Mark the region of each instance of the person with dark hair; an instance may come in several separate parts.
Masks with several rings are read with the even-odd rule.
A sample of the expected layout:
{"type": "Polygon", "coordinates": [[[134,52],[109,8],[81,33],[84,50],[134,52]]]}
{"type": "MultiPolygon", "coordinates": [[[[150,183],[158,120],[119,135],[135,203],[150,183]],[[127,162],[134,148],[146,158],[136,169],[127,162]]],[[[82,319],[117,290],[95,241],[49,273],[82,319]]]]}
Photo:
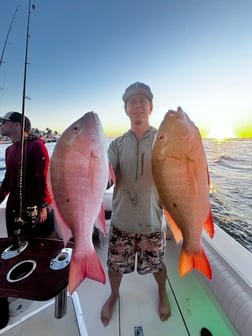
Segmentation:
{"type": "Polygon", "coordinates": [[[163,212],[152,176],[151,161],[152,146],[157,130],[148,123],[153,107],[153,95],[148,85],[137,82],[128,87],[123,95],[123,99],[126,113],[130,120],[131,129],[121,136],[112,141],[108,150],[108,156],[114,170],[116,179],[113,195],[111,223],[108,252],[108,272],[111,288],[111,294],[103,306],[101,313],[101,320],[106,327],[112,316],[114,307],[119,295],[119,289],[123,274],[133,272],[135,268],[135,259],[137,254],[137,270],[139,274],[153,273],[158,286],[159,304],[159,315],[162,322],[170,317],[170,306],[166,291],[167,272],[163,259],[166,244],[165,229],[163,218],[163,212]]]}
{"type": "MultiPolygon", "coordinates": [[[[54,219],[52,211],[48,209],[48,204],[52,203],[47,183],[47,177],[49,162],[49,156],[48,151],[42,139],[30,134],[31,128],[31,122],[25,115],[24,122],[24,137],[22,178],[20,182],[20,167],[22,124],[23,116],[18,112],[9,112],[0,118],[0,126],[1,134],[10,138],[12,143],[6,150],[5,156],[6,170],[4,178],[0,187],[0,203],[8,196],[6,207],[6,221],[7,233],[9,237],[13,237],[16,233],[17,227],[15,220],[19,216],[20,210],[20,203],[19,188],[21,183],[22,200],[21,235],[36,237],[48,237],[54,232],[54,219]]],[[[0,306],[1,310],[0,321],[0,330],[8,323],[9,317],[8,303],[7,298],[0,298],[0,306]]]]}

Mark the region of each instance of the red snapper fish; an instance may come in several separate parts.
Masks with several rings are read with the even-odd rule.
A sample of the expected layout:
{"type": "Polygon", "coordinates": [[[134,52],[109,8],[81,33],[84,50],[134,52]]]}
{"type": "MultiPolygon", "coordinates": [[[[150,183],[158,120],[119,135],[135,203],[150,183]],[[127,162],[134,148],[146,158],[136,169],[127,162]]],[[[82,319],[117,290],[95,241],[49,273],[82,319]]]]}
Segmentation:
{"type": "Polygon", "coordinates": [[[204,228],[212,239],[214,232],[214,227],[212,213],[209,198],[209,186],[210,184],[206,157],[200,134],[198,129],[182,109],[178,107],[177,111],[169,110],[166,114],[160,126],[155,140],[153,145],[152,158],[152,162],[153,178],[163,206],[165,215],[169,223],[175,239],[177,243],[183,240],[180,256],[179,267],[180,276],[183,276],[195,268],[202,272],[207,278],[212,279],[212,271],[201,242],[202,229],[204,228]]]}
{"type": "Polygon", "coordinates": [[[92,241],[92,236],[94,221],[105,233],[105,221],[103,205],[103,198],[107,185],[108,181],[115,179],[112,167],[108,161],[105,145],[105,140],[101,123],[97,114],[93,112],[88,112],[65,130],[57,142],[54,149],[50,162],[50,183],[53,200],[53,206],[57,222],[65,244],[66,245],[70,238],[74,237],[74,246],[70,266],[68,283],[70,295],[75,290],[86,277],[104,283],[106,282],[104,270],[96,253],[92,241]]]}

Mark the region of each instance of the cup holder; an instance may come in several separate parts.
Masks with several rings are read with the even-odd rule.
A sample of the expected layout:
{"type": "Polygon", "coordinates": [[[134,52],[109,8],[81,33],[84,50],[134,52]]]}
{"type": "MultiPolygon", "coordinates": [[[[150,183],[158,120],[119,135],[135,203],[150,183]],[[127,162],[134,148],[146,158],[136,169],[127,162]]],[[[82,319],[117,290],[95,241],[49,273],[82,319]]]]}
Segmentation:
{"type": "Polygon", "coordinates": [[[15,266],[11,268],[7,275],[7,281],[12,283],[20,281],[26,278],[35,270],[36,266],[36,262],[33,260],[25,260],[21,262],[15,265],[15,266]]]}

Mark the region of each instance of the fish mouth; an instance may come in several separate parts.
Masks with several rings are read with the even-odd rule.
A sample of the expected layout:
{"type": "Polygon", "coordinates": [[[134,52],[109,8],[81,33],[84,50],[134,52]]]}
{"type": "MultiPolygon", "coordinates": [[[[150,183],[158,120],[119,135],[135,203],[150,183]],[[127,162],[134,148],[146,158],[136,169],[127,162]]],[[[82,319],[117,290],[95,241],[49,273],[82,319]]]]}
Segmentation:
{"type": "Polygon", "coordinates": [[[87,125],[87,129],[89,129],[91,133],[91,131],[93,128],[97,129],[102,130],[102,126],[101,122],[97,113],[93,111],[88,111],[90,112],[85,113],[82,118],[83,118],[83,123],[87,125]]]}
{"type": "Polygon", "coordinates": [[[83,118],[87,119],[91,119],[91,118],[95,120],[96,121],[100,120],[99,119],[98,115],[97,113],[93,111],[90,111],[86,113],[83,115],[83,118]]]}
{"type": "Polygon", "coordinates": [[[185,118],[185,113],[180,111],[169,110],[167,113],[167,117],[176,118],[174,119],[180,120],[184,120],[185,118]]]}
{"type": "MultiPolygon", "coordinates": [[[[189,124],[190,126],[190,120],[189,118],[183,110],[178,109],[177,111],[171,110],[169,110],[166,114],[163,125],[169,125],[169,132],[172,137],[183,139],[186,139],[190,137],[189,124]]],[[[163,142],[162,138],[162,134],[160,137],[161,137],[160,142],[163,142]]]]}

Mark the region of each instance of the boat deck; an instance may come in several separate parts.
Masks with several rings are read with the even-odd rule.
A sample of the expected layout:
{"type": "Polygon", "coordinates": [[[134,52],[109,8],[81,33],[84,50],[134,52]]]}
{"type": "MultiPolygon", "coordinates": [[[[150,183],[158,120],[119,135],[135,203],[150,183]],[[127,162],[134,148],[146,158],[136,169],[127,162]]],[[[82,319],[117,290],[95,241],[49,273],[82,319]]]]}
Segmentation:
{"type": "MultiPolygon", "coordinates": [[[[21,303],[17,309],[21,310],[20,314],[11,318],[8,326],[0,331],[1,335],[12,336],[47,335],[68,335],[95,336],[100,335],[107,336],[127,336],[134,335],[141,336],[141,333],[134,332],[134,327],[142,327],[143,336],[163,335],[180,336],[190,335],[195,336],[200,335],[201,330],[204,326],[215,336],[235,336],[239,335],[221,308],[207,285],[198,272],[192,272],[183,278],[178,275],[178,248],[173,240],[168,240],[165,261],[168,270],[167,291],[171,306],[171,316],[167,321],[161,322],[158,313],[158,299],[156,282],[151,274],[142,276],[135,272],[124,276],[120,289],[120,297],[115,307],[113,316],[108,326],[104,327],[100,320],[100,311],[110,292],[109,280],[105,285],[87,279],[81,284],[72,298],[68,296],[67,314],[61,319],[54,319],[54,300],[43,302],[28,302],[22,299],[24,310],[21,303]],[[29,308],[24,306],[30,304],[29,308]]],[[[95,247],[106,272],[107,246],[101,247],[98,241],[95,247]]]]}

